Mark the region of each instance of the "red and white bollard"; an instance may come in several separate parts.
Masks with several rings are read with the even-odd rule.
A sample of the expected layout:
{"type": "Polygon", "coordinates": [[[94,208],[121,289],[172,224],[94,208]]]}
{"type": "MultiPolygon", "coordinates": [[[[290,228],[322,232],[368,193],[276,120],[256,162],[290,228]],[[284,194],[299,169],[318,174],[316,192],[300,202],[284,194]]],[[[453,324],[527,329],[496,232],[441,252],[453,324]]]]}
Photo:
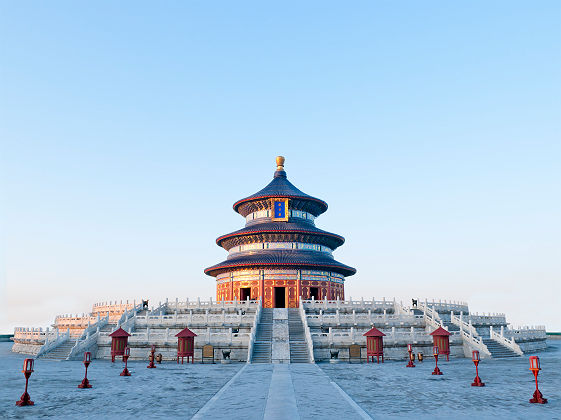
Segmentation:
{"type": "Polygon", "coordinates": [[[471,386],[483,387],[486,384],[482,382],[478,375],[478,365],[480,361],[480,356],[479,351],[475,350],[473,351],[472,352],[472,360],[475,366],[476,370],[476,376],[473,383],[472,382],[471,386]]]}
{"type": "Polygon", "coordinates": [[[151,347],[151,353],[149,357],[149,362],[150,362],[147,368],[156,368],[155,363],[154,365],[156,347],[154,344],[151,347]]]}
{"type": "Polygon", "coordinates": [[[23,371],[26,381],[25,390],[20,399],[16,403],[17,406],[29,406],[34,405],[34,402],[30,400],[30,397],[27,391],[28,387],[28,382],[29,378],[34,371],[33,366],[34,368],[34,359],[25,359],[24,361],[22,373],[23,371]]]}
{"type": "Polygon", "coordinates": [[[534,391],[533,398],[529,400],[530,403],[534,403],[543,404],[547,403],[549,401],[547,399],[543,398],[543,394],[539,391],[538,386],[538,379],[537,381],[538,374],[541,369],[540,367],[539,356],[530,356],[529,360],[530,362],[530,369],[534,375],[535,379],[536,390],[534,391]]]}
{"type": "Polygon", "coordinates": [[[85,368],[85,376],[82,382],[78,386],[78,388],[92,388],[92,387],[87,378],[87,373],[88,367],[91,362],[91,353],[89,352],[85,352],[84,355],[83,361],[85,368]]]}
{"type": "Polygon", "coordinates": [[[412,345],[413,344],[408,344],[407,347],[409,355],[409,361],[406,367],[415,367],[415,364],[413,363],[415,359],[415,355],[413,354],[412,345]]]}
{"type": "Polygon", "coordinates": [[[443,375],[443,374],[438,367],[438,362],[439,350],[438,346],[434,346],[433,349],[433,354],[435,358],[435,368],[433,372],[432,371],[432,375],[443,375]]]}
{"type": "Polygon", "coordinates": [[[128,347],[127,346],[124,350],[123,361],[125,362],[125,366],[123,371],[120,374],[120,376],[131,376],[131,374],[128,370],[127,365],[128,359],[130,356],[130,348],[128,347]]]}

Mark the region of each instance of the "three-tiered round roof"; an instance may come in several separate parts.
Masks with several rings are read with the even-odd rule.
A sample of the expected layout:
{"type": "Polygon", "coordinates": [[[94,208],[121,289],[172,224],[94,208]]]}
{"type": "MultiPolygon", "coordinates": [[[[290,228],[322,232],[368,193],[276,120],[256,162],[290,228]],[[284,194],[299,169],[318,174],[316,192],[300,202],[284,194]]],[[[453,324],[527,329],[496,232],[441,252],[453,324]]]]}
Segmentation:
{"type": "MultiPolygon", "coordinates": [[[[240,230],[218,237],[216,243],[230,253],[225,261],[205,269],[205,273],[216,278],[224,284],[227,277],[230,281],[229,287],[217,287],[217,298],[221,300],[229,300],[245,298],[265,298],[266,287],[288,287],[285,305],[290,308],[300,297],[309,298],[310,292],[317,298],[332,298],[331,288],[342,298],[343,291],[341,286],[345,276],[355,275],[356,270],[335,260],[331,252],[344,243],[342,236],[319,229],[315,225],[314,220],[328,209],[326,202],[302,192],[288,180],[284,167],[284,158],[279,156],[273,179],[267,186],[258,192],[235,203],[232,208],[246,219],[246,226],[240,230]],[[315,281],[315,288],[307,283],[306,277],[310,277],[308,281],[315,281]],[[321,281],[337,283],[333,288],[321,281]],[[291,294],[290,286],[300,286],[295,289],[291,294]],[[301,284],[285,283],[292,280],[301,284]],[[246,284],[237,284],[240,280],[246,284]],[[240,292],[236,289],[247,289],[240,292]]],[[[271,302],[264,302],[266,306],[275,306],[273,301],[274,293],[270,292],[271,302]]],[[[282,303],[280,297],[277,303],[282,303]]]]}

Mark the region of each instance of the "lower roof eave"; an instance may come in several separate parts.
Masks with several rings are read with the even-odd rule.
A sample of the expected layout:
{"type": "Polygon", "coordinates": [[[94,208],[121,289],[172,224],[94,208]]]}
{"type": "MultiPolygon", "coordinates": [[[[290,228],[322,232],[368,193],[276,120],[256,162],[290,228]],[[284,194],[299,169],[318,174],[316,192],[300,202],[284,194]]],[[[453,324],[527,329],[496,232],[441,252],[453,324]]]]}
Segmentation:
{"type": "Polygon", "coordinates": [[[265,266],[267,269],[274,268],[287,268],[294,269],[295,267],[299,268],[335,272],[341,274],[346,277],[356,274],[356,269],[351,267],[338,265],[316,264],[309,263],[305,264],[299,263],[284,263],[280,264],[276,262],[267,263],[263,262],[258,264],[249,264],[245,263],[237,264],[221,264],[217,266],[210,267],[204,270],[205,274],[214,277],[223,272],[229,271],[233,269],[252,268],[257,269],[265,266]]]}

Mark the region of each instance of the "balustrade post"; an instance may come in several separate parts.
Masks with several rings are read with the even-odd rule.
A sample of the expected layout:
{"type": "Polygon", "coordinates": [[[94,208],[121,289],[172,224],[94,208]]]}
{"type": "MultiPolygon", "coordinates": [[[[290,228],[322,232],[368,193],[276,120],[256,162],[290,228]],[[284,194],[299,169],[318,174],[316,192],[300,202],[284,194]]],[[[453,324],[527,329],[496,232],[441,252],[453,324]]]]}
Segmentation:
{"type": "Polygon", "coordinates": [[[210,327],[207,327],[206,332],[207,343],[210,343],[210,327]]]}
{"type": "Polygon", "coordinates": [[[501,325],[500,332],[501,337],[504,337],[504,327],[505,326],[501,325]]]}
{"type": "Polygon", "coordinates": [[[387,320],[387,311],[385,307],[383,310],[383,317],[385,323],[387,320]]]}
{"type": "Polygon", "coordinates": [[[329,339],[329,344],[332,345],[333,343],[333,338],[332,327],[329,327],[329,331],[328,335],[329,339]]]}

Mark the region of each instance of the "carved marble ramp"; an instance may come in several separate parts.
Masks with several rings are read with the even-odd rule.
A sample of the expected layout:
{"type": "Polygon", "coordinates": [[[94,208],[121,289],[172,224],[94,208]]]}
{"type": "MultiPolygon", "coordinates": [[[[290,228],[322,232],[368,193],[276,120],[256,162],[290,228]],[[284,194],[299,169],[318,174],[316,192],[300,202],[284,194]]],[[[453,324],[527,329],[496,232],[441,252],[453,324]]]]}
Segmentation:
{"type": "Polygon", "coordinates": [[[229,419],[236,418],[254,420],[275,420],[320,419],[340,419],[351,420],[372,418],[361,408],[315,364],[247,364],[200,409],[193,419],[229,419]]]}

